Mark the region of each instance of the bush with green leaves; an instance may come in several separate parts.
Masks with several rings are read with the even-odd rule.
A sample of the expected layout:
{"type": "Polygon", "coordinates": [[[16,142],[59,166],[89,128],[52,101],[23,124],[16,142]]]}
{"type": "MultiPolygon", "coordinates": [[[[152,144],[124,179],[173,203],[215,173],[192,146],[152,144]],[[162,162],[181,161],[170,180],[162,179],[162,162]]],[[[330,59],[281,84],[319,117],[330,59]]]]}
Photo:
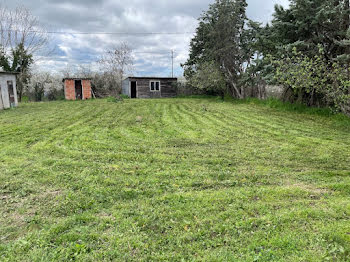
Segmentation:
{"type": "Polygon", "coordinates": [[[199,65],[196,72],[189,78],[189,84],[197,88],[198,89],[203,91],[208,94],[214,94],[221,95],[223,98],[227,90],[227,87],[224,75],[222,73],[219,68],[214,61],[210,62],[204,62],[199,65]]]}
{"type": "Polygon", "coordinates": [[[286,87],[286,90],[292,90],[295,102],[304,103],[311,106],[318,105],[325,105],[329,106],[335,111],[341,111],[350,115],[350,79],[348,73],[348,66],[336,61],[328,62],[324,57],[322,47],[319,51],[319,54],[312,57],[310,57],[298,51],[294,48],[292,55],[275,60],[270,57],[272,63],[275,67],[275,77],[276,81],[286,87]]]}

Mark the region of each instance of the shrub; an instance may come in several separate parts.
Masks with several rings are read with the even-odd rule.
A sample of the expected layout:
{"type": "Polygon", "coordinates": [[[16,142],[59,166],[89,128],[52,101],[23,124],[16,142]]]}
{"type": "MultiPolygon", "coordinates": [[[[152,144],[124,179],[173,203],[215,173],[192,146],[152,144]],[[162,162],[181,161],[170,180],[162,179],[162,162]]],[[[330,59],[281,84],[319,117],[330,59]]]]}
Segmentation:
{"type": "Polygon", "coordinates": [[[122,94],[119,96],[123,99],[130,99],[130,97],[124,94],[122,94]]]}
{"type": "Polygon", "coordinates": [[[272,62],[276,68],[275,77],[279,83],[292,90],[292,95],[294,98],[295,102],[306,104],[310,106],[317,105],[326,105],[336,112],[340,111],[347,114],[350,114],[350,92],[350,82],[347,65],[345,66],[336,61],[327,61],[324,57],[322,49],[320,47],[320,54],[310,58],[295,49],[294,48],[292,57],[286,57],[279,60],[272,60],[272,62]]]}
{"type": "Polygon", "coordinates": [[[65,99],[64,90],[62,89],[52,89],[47,92],[46,96],[49,101],[59,100],[63,100],[65,99]]]}
{"type": "Polygon", "coordinates": [[[207,94],[212,95],[219,95],[223,98],[226,92],[227,92],[227,88],[224,76],[215,63],[216,62],[205,62],[200,64],[197,71],[193,74],[189,80],[189,84],[197,88],[198,89],[203,91],[207,94]]]}

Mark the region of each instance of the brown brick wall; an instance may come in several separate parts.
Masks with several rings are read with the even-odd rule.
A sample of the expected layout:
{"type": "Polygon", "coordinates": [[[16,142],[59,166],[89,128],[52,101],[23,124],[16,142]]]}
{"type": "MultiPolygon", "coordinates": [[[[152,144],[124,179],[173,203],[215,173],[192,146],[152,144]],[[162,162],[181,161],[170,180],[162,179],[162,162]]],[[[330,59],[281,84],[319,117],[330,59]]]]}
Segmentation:
{"type": "Polygon", "coordinates": [[[76,100],[75,95],[75,81],[73,80],[65,80],[65,96],[66,100],[76,100]]]}
{"type": "MultiPolygon", "coordinates": [[[[65,96],[66,100],[76,100],[75,89],[75,80],[65,80],[65,96]]],[[[82,80],[83,92],[83,99],[90,99],[92,98],[91,89],[91,81],[89,80],[82,80]]]]}
{"type": "Polygon", "coordinates": [[[92,98],[91,89],[91,81],[89,80],[84,80],[82,81],[83,89],[83,98],[86,99],[90,99],[92,98]]]}

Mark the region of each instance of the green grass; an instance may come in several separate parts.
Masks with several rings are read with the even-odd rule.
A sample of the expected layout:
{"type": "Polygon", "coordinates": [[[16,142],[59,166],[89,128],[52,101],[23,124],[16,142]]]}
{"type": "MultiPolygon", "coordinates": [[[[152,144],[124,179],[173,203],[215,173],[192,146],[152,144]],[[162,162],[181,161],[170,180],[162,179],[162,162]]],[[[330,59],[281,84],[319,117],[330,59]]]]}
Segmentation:
{"type": "Polygon", "coordinates": [[[101,100],[74,102],[26,103],[15,109],[0,112],[0,261],[238,261],[349,261],[350,251],[350,121],[336,116],[303,113],[275,108],[254,102],[225,102],[215,99],[198,98],[194,99],[128,100],[118,103],[101,100]]]}

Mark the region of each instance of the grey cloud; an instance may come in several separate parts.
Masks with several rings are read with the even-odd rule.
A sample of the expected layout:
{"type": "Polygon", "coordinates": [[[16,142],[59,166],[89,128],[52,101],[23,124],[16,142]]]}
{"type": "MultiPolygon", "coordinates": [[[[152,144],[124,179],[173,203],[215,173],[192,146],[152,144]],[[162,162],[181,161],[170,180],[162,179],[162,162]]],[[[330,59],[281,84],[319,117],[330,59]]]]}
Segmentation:
{"type": "MultiPolygon", "coordinates": [[[[87,32],[185,32],[194,31],[197,25],[197,19],[203,11],[207,10],[209,4],[215,0],[45,0],[29,0],[17,2],[10,0],[5,0],[5,4],[12,8],[19,5],[25,5],[50,31],[87,32]]],[[[68,63],[94,63],[103,51],[116,45],[122,41],[128,42],[135,51],[136,65],[136,71],[140,74],[169,74],[170,49],[176,50],[175,66],[176,72],[181,72],[180,64],[186,59],[191,35],[147,35],[143,36],[125,35],[53,35],[53,43],[56,47],[57,53],[45,58],[47,67],[43,61],[39,65],[49,70],[59,70],[59,67],[68,63]],[[157,56],[150,54],[137,54],[146,51],[159,52],[160,51],[169,50],[169,54],[162,53],[157,56]]],[[[289,0],[248,0],[248,17],[261,22],[269,22],[275,4],[287,4],[289,0]]]]}

